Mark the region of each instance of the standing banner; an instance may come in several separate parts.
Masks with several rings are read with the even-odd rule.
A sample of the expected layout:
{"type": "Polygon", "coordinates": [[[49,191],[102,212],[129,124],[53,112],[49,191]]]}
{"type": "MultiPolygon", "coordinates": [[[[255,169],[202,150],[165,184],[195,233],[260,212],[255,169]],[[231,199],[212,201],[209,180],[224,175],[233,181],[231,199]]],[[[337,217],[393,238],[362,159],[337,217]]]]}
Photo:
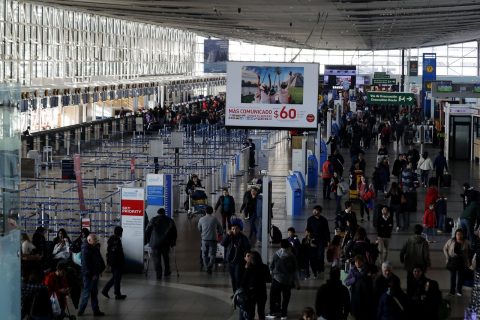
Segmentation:
{"type": "Polygon", "coordinates": [[[123,230],[122,242],[126,261],[126,272],[139,273],[143,272],[144,244],[144,201],[145,193],[143,188],[121,188],[121,223],[123,230]]]}
{"type": "Polygon", "coordinates": [[[75,154],[74,157],[74,168],[76,179],[78,196],[79,200],[79,206],[81,211],[86,211],[86,208],[84,198],[83,187],[81,171],[81,161],[80,154],[75,154]]]}
{"type": "Polygon", "coordinates": [[[228,61],[229,47],[229,40],[218,40],[204,39],[204,73],[226,73],[226,62],[228,61]]]}
{"type": "Polygon", "coordinates": [[[432,82],[436,80],[436,53],[423,53],[423,67],[422,84],[423,106],[424,116],[429,118],[431,115],[432,117],[430,107],[431,101],[426,92],[430,92],[432,89],[432,82]]]}

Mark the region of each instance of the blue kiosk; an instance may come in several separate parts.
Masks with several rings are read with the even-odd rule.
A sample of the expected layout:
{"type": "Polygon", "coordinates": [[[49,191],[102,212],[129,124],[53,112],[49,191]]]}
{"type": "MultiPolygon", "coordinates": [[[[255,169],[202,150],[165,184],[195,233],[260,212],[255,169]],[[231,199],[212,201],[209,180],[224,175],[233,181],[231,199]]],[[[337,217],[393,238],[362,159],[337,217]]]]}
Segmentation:
{"type": "Polygon", "coordinates": [[[286,208],[287,216],[297,216],[301,215],[302,211],[302,188],[301,183],[295,174],[293,174],[286,177],[286,208]]]}

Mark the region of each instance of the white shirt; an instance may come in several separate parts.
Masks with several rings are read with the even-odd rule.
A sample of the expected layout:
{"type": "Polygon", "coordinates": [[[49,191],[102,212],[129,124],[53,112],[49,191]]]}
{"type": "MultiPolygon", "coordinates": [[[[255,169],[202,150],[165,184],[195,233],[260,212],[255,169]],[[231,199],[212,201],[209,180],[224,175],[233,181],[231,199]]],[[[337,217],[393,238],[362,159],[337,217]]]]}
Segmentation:
{"type": "Polygon", "coordinates": [[[37,249],[36,248],[30,241],[26,240],[24,241],[23,241],[21,246],[22,254],[27,255],[28,255],[32,254],[33,250],[37,249]]]}

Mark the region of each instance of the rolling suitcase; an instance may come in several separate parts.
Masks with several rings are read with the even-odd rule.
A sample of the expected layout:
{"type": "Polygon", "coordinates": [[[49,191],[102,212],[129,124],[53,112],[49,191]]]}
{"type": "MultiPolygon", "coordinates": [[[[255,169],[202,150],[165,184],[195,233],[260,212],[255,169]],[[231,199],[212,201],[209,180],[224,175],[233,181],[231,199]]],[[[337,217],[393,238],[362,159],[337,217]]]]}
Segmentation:
{"type": "Polygon", "coordinates": [[[442,183],[442,187],[451,187],[451,175],[449,174],[444,174],[442,177],[441,181],[442,183]]]}
{"type": "Polygon", "coordinates": [[[446,217],[445,220],[445,230],[444,230],[447,234],[451,233],[454,225],[454,222],[452,218],[450,217],[446,217]]]}

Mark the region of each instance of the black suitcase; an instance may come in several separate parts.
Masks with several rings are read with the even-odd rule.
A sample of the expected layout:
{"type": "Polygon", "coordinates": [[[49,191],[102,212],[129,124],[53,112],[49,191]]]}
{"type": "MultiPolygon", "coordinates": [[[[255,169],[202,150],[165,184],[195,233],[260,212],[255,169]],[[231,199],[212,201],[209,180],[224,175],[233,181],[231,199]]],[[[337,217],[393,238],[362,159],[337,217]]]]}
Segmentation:
{"type": "Polygon", "coordinates": [[[449,174],[444,174],[442,177],[441,181],[442,183],[442,187],[451,187],[451,175],[449,174]]]}
{"type": "Polygon", "coordinates": [[[452,218],[450,217],[446,217],[445,220],[445,233],[451,233],[454,225],[454,222],[452,218]]]}
{"type": "Polygon", "coordinates": [[[407,201],[406,206],[406,211],[409,212],[415,212],[417,209],[417,193],[415,192],[406,192],[405,195],[407,201]]]}

